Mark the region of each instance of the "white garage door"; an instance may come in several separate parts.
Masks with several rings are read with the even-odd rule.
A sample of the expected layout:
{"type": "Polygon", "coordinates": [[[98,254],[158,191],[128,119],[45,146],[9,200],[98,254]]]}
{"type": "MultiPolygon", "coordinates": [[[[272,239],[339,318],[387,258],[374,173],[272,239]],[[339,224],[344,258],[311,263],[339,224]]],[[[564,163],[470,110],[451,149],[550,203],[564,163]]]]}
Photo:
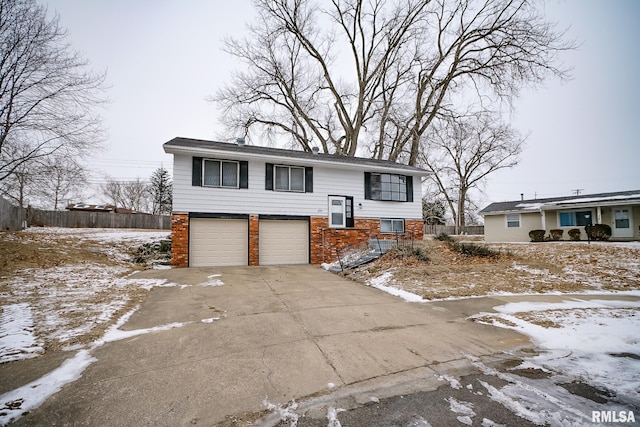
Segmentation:
{"type": "Polygon", "coordinates": [[[259,227],[259,265],[297,264],[309,264],[309,228],[308,221],[296,220],[260,220],[259,227]]]}
{"type": "Polygon", "coordinates": [[[224,266],[243,266],[248,265],[248,221],[244,219],[198,219],[190,219],[189,261],[190,267],[224,266]]]}

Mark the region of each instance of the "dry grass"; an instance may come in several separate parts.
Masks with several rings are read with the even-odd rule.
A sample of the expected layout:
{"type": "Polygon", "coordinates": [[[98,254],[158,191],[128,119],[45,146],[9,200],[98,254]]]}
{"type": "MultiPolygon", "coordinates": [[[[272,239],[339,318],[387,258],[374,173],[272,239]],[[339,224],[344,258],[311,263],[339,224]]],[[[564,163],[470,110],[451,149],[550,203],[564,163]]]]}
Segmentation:
{"type": "MultiPolygon", "coordinates": [[[[618,244],[614,243],[558,242],[515,244],[485,244],[489,248],[501,252],[497,258],[469,257],[453,252],[445,242],[426,240],[415,244],[422,245],[431,260],[425,261],[395,259],[385,256],[373,263],[348,273],[349,278],[362,282],[388,271],[393,271],[393,285],[422,296],[427,299],[476,296],[499,293],[539,293],[560,292],[564,293],[601,290],[623,290],[640,289],[640,245],[618,244]]],[[[485,245],[481,241],[474,244],[485,245]]]]}
{"type": "Polygon", "coordinates": [[[93,239],[91,231],[70,230],[65,232],[41,230],[34,232],[0,232],[0,315],[6,306],[17,304],[28,304],[32,311],[34,333],[45,352],[58,350],[63,347],[92,342],[118,317],[142,301],[148,292],[141,283],[127,278],[131,273],[145,267],[129,262],[140,244],[134,241],[118,240],[108,241],[93,239]]]}

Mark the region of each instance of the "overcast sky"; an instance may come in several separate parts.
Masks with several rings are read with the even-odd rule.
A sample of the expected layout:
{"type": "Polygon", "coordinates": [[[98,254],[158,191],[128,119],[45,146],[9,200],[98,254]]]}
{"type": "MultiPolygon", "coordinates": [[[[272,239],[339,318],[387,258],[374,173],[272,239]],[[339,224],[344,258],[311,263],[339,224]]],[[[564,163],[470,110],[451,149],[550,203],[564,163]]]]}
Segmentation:
{"type": "MultiPolygon", "coordinates": [[[[50,12],[58,12],[62,26],[69,30],[69,43],[89,60],[96,71],[106,70],[111,103],[102,111],[108,131],[108,148],[91,160],[92,184],[103,181],[106,174],[118,179],[147,178],[160,164],[171,170],[172,157],[163,153],[162,144],[176,136],[223,140],[218,111],[205,99],[230,78],[230,72],[239,66],[221,48],[221,40],[225,35],[241,36],[254,14],[250,0],[210,1],[51,0],[46,3],[50,12]]],[[[547,2],[544,6],[549,17],[581,44],[580,48],[563,56],[564,62],[574,68],[572,80],[564,83],[549,81],[543,89],[523,90],[511,122],[523,133],[530,135],[518,166],[495,174],[487,180],[479,207],[493,201],[516,200],[524,192],[525,198],[563,196],[579,189],[582,194],[640,189],[640,73],[640,2],[633,0],[568,0],[547,2]]],[[[236,135],[227,135],[226,140],[233,141],[236,135]]]]}

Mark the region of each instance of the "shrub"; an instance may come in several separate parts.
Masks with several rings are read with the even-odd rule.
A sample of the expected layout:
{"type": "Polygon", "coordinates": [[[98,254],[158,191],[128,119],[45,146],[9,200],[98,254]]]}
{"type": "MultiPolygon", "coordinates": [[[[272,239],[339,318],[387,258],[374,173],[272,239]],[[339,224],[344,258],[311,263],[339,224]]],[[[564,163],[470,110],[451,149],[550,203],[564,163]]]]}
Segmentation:
{"type": "Polygon", "coordinates": [[[560,229],[551,229],[550,232],[550,236],[551,240],[556,241],[557,241],[561,240],[563,236],[564,230],[560,229]]]}
{"type": "Polygon", "coordinates": [[[487,247],[471,243],[466,243],[450,242],[450,246],[453,251],[469,256],[484,257],[498,257],[500,253],[491,249],[487,247]]]}
{"type": "Polygon", "coordinates": [[[595,225],[585,227],[585,231],[586,231],[590,239],[596,241],[608,241],[611,236],[612,232],[611,227],[606,224],[593,224],[595,225]]]}
{"type": "Polygon", "coordinates": [[[423,247],[419,246],[413,246],[415,247],[407,246],[399,246],[387,251],[394,258],[414,258],[420,261],[429,261],[429,257],[426,251],[423,247]]]}
{"type": "Polygon", "coordinates": [[[570,240],[575,241],[579,241],[581,237],[581,233],[579,229],[573,228],[575,229],[572,229],[568,230],[568,234],[570,238],[570,240]]]}
{"type": "Polygon", "coordinates": [[[444,232],[442,232],[433,238],[436,239],[434,240],[449,242],[454,242],[455,240],[453,237],[444,232]]]}
{"type": "Polygon", "coordinates": [[[545,230],[541,230],[537,229],[539,230],[532,230],[529,232],[529,236],[532,242],[543,242],[545,239],[545,235],[546,231],[545,230]]]}

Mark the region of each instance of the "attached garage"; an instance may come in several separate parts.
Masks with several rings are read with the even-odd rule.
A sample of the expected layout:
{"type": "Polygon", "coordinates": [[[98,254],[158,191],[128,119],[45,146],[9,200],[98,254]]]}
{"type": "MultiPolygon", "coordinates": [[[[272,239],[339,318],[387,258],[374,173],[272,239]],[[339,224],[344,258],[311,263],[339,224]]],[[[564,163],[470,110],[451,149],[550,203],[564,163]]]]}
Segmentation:
{"type": "Polygon", "coordinates": [[[305,220],[265,220],[261,219],[259,223],[259,265],[266,265],[291,264],[309,264],[309,221],[305,220]]]}
{"type": "Polygon", "coordinates": [[[227,266],[248,266],[248,219],[231,219],[191,218],[189,224],[189,266],[194,267],[227,266]]]}

